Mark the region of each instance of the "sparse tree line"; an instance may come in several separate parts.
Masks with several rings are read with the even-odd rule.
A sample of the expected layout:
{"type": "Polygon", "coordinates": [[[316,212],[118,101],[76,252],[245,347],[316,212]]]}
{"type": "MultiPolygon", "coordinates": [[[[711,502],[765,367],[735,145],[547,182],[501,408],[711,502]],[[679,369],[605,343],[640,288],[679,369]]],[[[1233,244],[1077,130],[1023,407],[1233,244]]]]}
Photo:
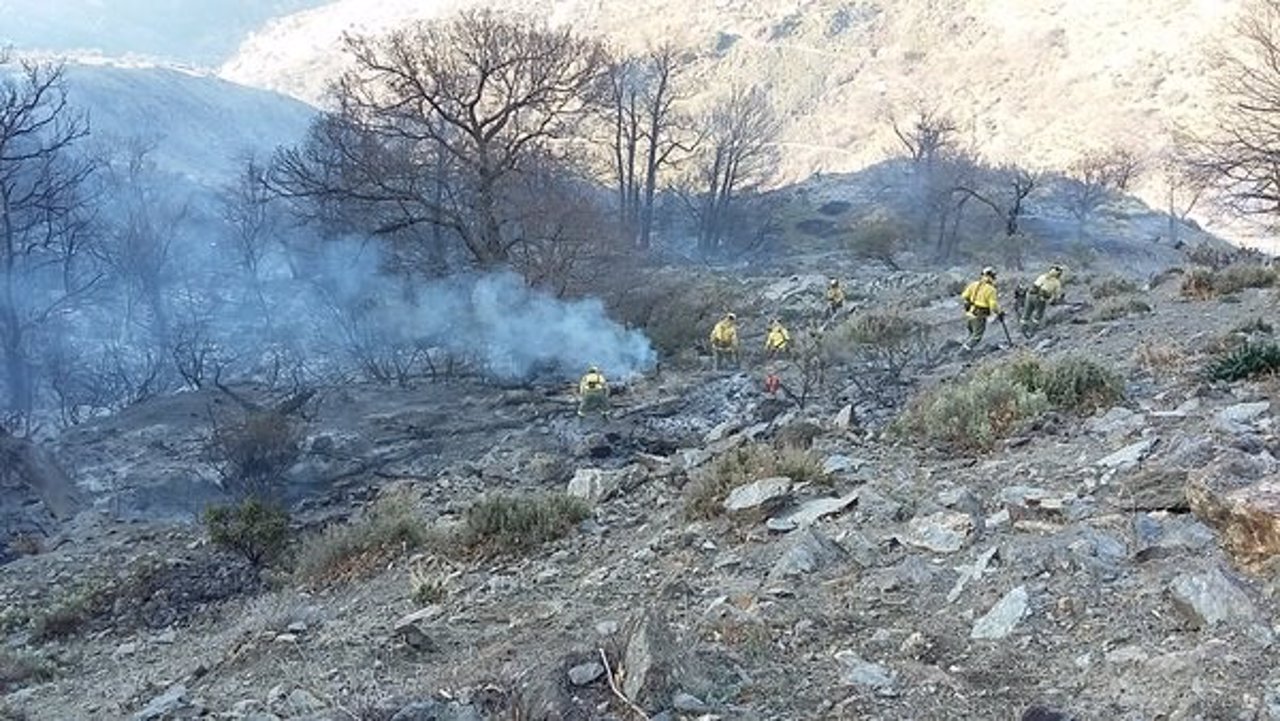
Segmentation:
{"type": "MultiPolygon", "coordinates": [[[[389,317],[386,297],[413,298],[415,280],[470,269],[514,268],[529,281],[562,296],[581,291],[602,278],[602,270],[676,248],[709,260],[766,248],[783,230],[764,186],[774,169],[780,124],[765,87],[732,87],[716,100],[695,105],[691,61],[670,45],[627,56],[567,30],[483,10],[374,37],[347,38],[351,69],[333,82],[330,109],[317,117],[304,140],[267,158],[248,159],[214,204],[167,194],[144,140],[94,142],[88,118],[70,104],[61,67],[0,58],[0,360],[6,429],[28,429],[35,409],[55,408],[63,424],[179,387],[200,387],[238,377],[297,384],[329,372],[400,382],[418,374],[449,372],[468,359],[442,356],[389,317]],[[369,239],[379,249],[370,273],[382,279],[375,296],[346,287],[352,263],[325,248],[353,238],[369,239]],[[323,350],[300,337],[299,316],[324,329],[323,350]],[[207,243],[213,218],[217,243],[207,243]]],[[[1280,0],[1259,0],[1240,25],[1240,42],[1223,55],[1218,90],[1225,104],[1216,134],[1180,139],[1178,156],[1150,161],[1122,147],[1103,147],[1058,172],[984,161],[953,116],[933,106],[889,118],[905,180],[885,193],[907,193],[906,211],[873,218],[854,233],[855,251],[890,264],[909,240],[931,258],[949,262],[984,238],[980,251],[1019,267],[1032,242],[1025,228],[1031,209],[1050,195],[1084,244],[1099,213],[1143,172],[1168,177],[1170,241],[1201,199],[1212,196],[1239,214],[1269,219],[1280,213],[1280,145],[1272,117],[1280,104],[1280,0]]]]}
{"type": "Polygon", "coordinates": [[[3,59],[0,80],[0,353],[5,429],[29,431],[37,411],[55,411],[61,425],[182,387],[199,388],[245,378],[294,385],[350,375],[393,383],[468,367],[466,354],[439,354],[396,311],[418,301],[416,282],[465,270],[514,268],[530,282],[561,296],[582,289],[605,262],[647,251],[654,243],[655,227],[683,225],[707,257],[730,252],[766,173],[777,122],[762,90],[736,87],[700,116],[685,108],[684,58],[668,46],[627,58],[568,30],[485,11],[442,22],[415,24],[384,36],[347,38],[352,68],[332,83],[332,108],[318,116],[304,140],[267,158],[246,158],[239,174],[216,199],[175,197],[151,160],[153,149],[144,139],[99,139],[91,133],[89,118],[71,105],[61,66],[3,59]],[[356,269],[376,279],[371,288],[351,288],[356,269]],[[353,269],[352,246],[370,247],[353,262],[370,266],[353,269]]]}

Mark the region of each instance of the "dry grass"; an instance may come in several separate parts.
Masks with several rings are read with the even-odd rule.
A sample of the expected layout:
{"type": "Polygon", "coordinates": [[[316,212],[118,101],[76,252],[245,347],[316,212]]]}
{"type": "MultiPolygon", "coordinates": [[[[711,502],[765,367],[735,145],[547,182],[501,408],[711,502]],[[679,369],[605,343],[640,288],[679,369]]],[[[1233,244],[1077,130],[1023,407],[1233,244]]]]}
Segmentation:
{"type": "Polygon", "coordinates": [[[295,573],[300,580],[311,583],[325,582],[364,577],[390,559],[427,544],[434,536],[417,511],[418,495],[409,489],[399,489],[379,496],[372,505],[346,523],[332,525],[303,541],[297,553],[295,573]]]}
{"type": "Polygon", "coordinates": [[[1254,263],[1237,263],[1216,269],[1201,267],[1194,268],[1184,276],[1181,292],[1186,297],[1199,300],[1231,295],[1249,288],[1269,288],[1277,285],[1280,275],[1275,269],[1254,263]]]}
{"type": "Polygon", "coordinates": [[[689,519],[710,519],[723,513],[723,501],[734,488],[765,478],[785,476],[798,483],[803,482],[822,484],[830,483],[830,479],[822,470],[822,463],[810,450],[790,446],[776,447],[764,444],[752,444],[734,450],[717,458],[705,469],[695,475],[684,491],[684,513],[689,519]]]}
{"type": "Polygon", "coordinates": [[[1183,344],[1175,342],[1148,339],[1139,343],[1133,351],[1133,361],[1137,367],[1153,374],[1166,374],[1184,371],[1190,363],[1191,353],[1183,344]]]}

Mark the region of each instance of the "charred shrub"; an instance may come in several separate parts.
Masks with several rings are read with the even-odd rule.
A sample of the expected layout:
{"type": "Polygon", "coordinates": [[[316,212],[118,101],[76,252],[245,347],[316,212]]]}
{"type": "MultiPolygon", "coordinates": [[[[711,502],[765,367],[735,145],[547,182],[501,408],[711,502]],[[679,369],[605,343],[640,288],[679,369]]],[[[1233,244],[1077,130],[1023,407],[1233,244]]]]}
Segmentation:
{"type": "Polygon", "coordinates": [[[1098,308],[1093,315],[1093,319],[1097,322],[1107,322],[1117,320],[1132,315],[1152,312],[1152,307],[1145,302],[1136,298],[1111,300],[1098,308]]]}
{"type": "Polygon", "coordinates": [[[1201,267],[1194,268],[1185,275],[1181,291],[1184,296],[1196,299],[1205,299],[1237,293],[1248,288],[1264,288],[1276,286],[1278,274],[1275,269],[1255,263],[1236,263],[1216,269],[1201,267]]]}
{"type": "Polygon", "coordinates": [[[332,525],[303,541],[297,553],[296,573],[304,582],[328,581],[361,576],[389,559],[425,545],[431,538],[430,530],[417,510],[418,495],[408,490],[397,490],[380,495],[372,505],[345,523],[332,525]]]}
{"type": "Polygon", "coordinates": [[[518,495],[497,494],[484,497],[472,504],[465,513],[463,534],[466,545],[482,552],[509,553],[526,551],[566,535],[580,522],[591,515],[587,504],[581,499],[561,493],[538,493],[518,495]]]}
{"type": "Polygon", "coordinates": [[[1280,371],[1280,344],[1269,342],[1254,343],[1246,342],[1222,354],[1211,362],[1207,370],[1208,376],[1214,380],[1228,382],[1273,375],[1280,371]]]}
{"type": "Polygon", "coordinates": [[[233,493],[242,498],[254,496],[265,498],[274,497],[278,483],[285,473],[298,459],[301,453],[301,433],[288,416],[276,411],[256,411],[248,414],[241,421],[214,429],[214,449],[222,463],[221,471],[225,482],[233,493]]]}
{"type": "Polygon", "coordinates": [[[1277,279],[1277,273],[1274,269],[1257,264],[1236,263],[1217,271],[1214,282],[1215,288],[1219,294],[1226,295],[1238,292],[1248,288],[1265,288],[1275,286],[1277,279]]]}
{"type": "Polygon", "coordinates": [[[1119,276],[1109,275],[1101,278],[1091,284],[1090,290],[1093,297],[1099,300],[1137,292],[1140,288],[1134,281],[1119,276]]]}
{"type": "Polygon", "coordinates": [[[289,514],[282,507],[251,496],[234,506],[214,506],[205,510],[204,523],[212,543],[216,546],[240,555],[256,568],[275,562],[283,553],[289,540],[289,514]]]}
{"type": "Polygon", "coordinates": [[[846,243],[847,249],[857,257],[880,262],[892,269],[898,269],[895,259],[896,254],[903,248],[905,238],[907,234],[902,224],[888,217],[875,216],[862,221],[852,228],[846,243]]]}
{"type": "MultiPolygon", "coordinates": [[[[0,694],[10,693],[30,683],[48,680],[54,675],[54,665],[44,658],[33,653],[19,649],[0,649],[0,694]]],[[[0,707],[0,719],[5,719],[3,707],[0,707]]]]}

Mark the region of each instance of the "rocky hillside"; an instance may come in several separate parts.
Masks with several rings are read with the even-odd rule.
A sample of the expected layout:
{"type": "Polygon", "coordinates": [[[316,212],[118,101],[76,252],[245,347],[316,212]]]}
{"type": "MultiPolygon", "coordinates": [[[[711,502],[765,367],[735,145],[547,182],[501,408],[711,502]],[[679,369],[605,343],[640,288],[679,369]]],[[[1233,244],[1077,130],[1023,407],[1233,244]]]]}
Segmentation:
{"type": "MultiPolygon", "coordinates": [[[[668,40],[688,49],[692,63],[688,83],[696,103],[739,83],[761,84],[771,89],[778,108],[788,120],[778,180],[797,180],[817,171],[850,171],[880,159],[892,139],[886,118],[893,111],[903,115],[920,102],[939,107],[960,118],[970,139],[992,160],[1015,159],[1033,166],[1064,167],[1086,149],[1119,142],[1153,156],[1163,151],[1173,126],[1203,124],[1209,104],[1204,49],[1225,37],[1240,1],[1172,0],[1084,4],[1047,0],[1010,3],[987,0],[801,0],[721,0],[713,3],[682,0],[522,0],[500,4],[600,34],[619,47],[634,50],[668,40]]],[[[338,1],[276,20],[250,38],[221,70],[227,78],[317,101],[344,61],[337,51],[343,32],[380,32],[412,19],[437,17],[484,0],[396,1],[379,3],[376,12],[359,0],[338,1]]]]}
{"type": "MultiPolygon", "coordinates": [[[[1234,349],[1269,347],[1277,303],[1272,269],[1238,265],[1225,270],[1167,273],[1145,288],[1112,276],[1068,278],[1067,302],[1051,309],[1046,328],[1007,347],[997,325],[976,357],[955,352],[960,329],[948,279],[905,273],[858,277],[852,317],[814,335],[802,330],[819,312],[824,275],[678,276],[694,299],[732,293],[747,343],[744,371],[715,372],[699,356],[679,355],[663,371],[618,389],[612,421],[579,421],[566,389],[456,381],[393,389],[353,385],[305,395],[247,387],[160,399],[65,434],[45,449],[77,483],[87,508],[75,521],[10,545],[21,557],[0,567],[0,718],[452,719],[1280,718],[1280,680],[1273,661],[1277,620],[1277,436],[1274,377],[1224,381],[1251,362],[1280,368],[1280,357],[1237,352],[1214,379],[1205,370],[1234,349]],[[247,409],[271,409],[298,431],[298,452],[279,481],[297,495],[289,551],[260,572],[188,523],[118,518],[162,504],[176,520],[221,494],[218,431],[247,409]],[[778,313],[795,329],[796,356],[770,366],[757,353],[765,313],[778,313]],[[760,377],[772,367],[786,388],[777,399],[764,395],[760,377]]],[[[693,318],[683,299],[654,277],[646,280],[673,319],[693,318]]]]}

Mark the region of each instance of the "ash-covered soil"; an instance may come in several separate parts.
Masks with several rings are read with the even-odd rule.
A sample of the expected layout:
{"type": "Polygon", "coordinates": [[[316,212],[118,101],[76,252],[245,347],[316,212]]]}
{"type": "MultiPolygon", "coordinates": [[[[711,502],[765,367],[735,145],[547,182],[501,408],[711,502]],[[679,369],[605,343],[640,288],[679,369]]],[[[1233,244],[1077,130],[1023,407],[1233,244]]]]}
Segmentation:
{"type": "MultiPolygon", "coordinates": [[[[1277,316],[1272,292],[1248,289],[1228,302],[1183,300],[1175,279],[1139,294],[1153,311],[1101,322],[1090,307],[1063,306],[1041,336],[1004,350],[993,335],[977,359],[943,353],[890,400],[954,378],[979,362],[1005,362],[1032,350],[1050,359],[1074,352],[1102,361],[1126,379],[1126,401],[1086,417],[1052,411],[986,453],[959,456],[884,431],[896,408],[857,402],[847,427],[840,410],[859,396],[849,378],[833,368],[826,390],[804,408],[763,396],[756,358],[740,373],[716,373],[695,364],[628,382],[609,423],[580,422],[566,385],[502,388],[474,380],[321,390],[299,411],[304,453],[286,476],[300,533],[342,520],[388,485],[410,488],[424,524],[455,525],[475,498],[500,490],[563,490],[580,469],[601,469],[605,492],[570,535],[527,552],[485,556],[432,546],[383,559],[362,573],[325,583],[301,583],[277,570],[261,574],[210,544],[192,514],[221,491],[210,452],[211,414],[237,412],[236,401],[218,390],[161,399],[63,434],[49,447],[85,493],[87,511],[43,540],[43,551],[0,566],[1,663],[39,664],[39,673],[17,674],[0,665],[0,707],[18,718],[597,719],[678,718],[739,719],[1280,719],[1280,671],[1274,661],[1279,606],[1274,566],[1240,560],[1216,526],[1190,509],[1184,489],[1191,481],[1238,489],[1277,480],[1276,381],[1211,383],[1200,372],[1230,329],[1277,316]],[[737,448],[799,438],[830,473],[830,483],[798,483],[764,506],[693,520],[685,507],[693,479],[737,448]],[[104,587],[115,601],[71,635],[45,638],[32,625],[42,612],[104,587]],[[439,581],[429,603],[413,599],[411,578],[423,572],[439,581]],[[602,651],[618,684],[615,692],[600,668],[602,651]]],[[[938,326],[938,341],[961,333],[952,303],[913,303],[911,313],[938,326]]],[[[269,407],[290,395],[245,387],[236,396],[269,407]]],[[[771,288],[773,303],[800,296],[771,288]]]]}

